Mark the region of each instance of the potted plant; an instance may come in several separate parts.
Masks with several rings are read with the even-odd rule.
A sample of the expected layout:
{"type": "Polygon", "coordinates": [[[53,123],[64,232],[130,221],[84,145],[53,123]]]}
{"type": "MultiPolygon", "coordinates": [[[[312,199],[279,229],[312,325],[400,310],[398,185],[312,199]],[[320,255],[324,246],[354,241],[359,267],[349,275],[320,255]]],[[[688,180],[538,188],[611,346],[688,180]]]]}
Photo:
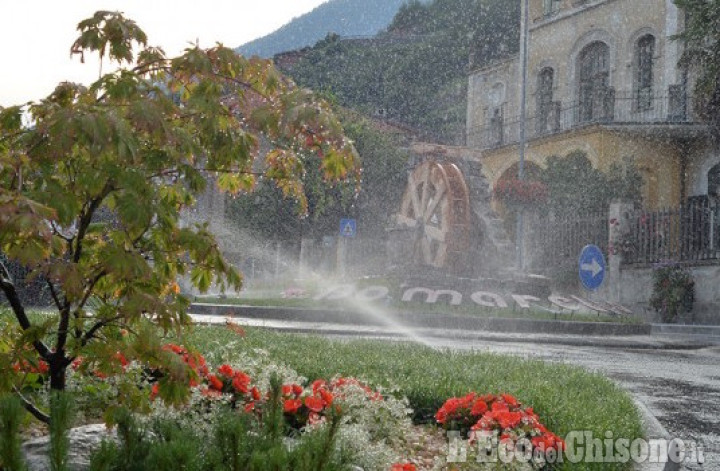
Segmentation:
{"type": "Polygon", "coordinates": [[[693,307],[695,295],[695,284],[691,271],[675,263],[656,265],[653,274],[653,291],[650,301],[651,306],[660,314],[663,322],[676,322],[679,314],[682,312],[691,312],[693,307]]]}

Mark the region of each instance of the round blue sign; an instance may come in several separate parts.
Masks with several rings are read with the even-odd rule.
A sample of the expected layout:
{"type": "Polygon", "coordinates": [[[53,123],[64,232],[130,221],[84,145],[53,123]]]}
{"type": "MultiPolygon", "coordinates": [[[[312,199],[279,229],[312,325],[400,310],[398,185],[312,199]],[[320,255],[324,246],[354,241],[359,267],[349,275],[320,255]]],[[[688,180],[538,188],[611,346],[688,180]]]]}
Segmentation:
{"type": "Polygon", "coordinates": [[[605,258],[600,248],[594,245],[587,245],[582,251],[579,258],[579,277],[584,287],[589,290],[597,290],[602,284],[604,279],[606,268],[605,258]]]}

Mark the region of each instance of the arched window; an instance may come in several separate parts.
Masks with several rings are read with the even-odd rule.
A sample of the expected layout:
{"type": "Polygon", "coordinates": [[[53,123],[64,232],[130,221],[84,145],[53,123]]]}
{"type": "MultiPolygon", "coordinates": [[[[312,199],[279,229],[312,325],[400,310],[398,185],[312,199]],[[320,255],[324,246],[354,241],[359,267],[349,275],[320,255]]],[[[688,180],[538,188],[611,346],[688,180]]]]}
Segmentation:
{"type": "Polygon", "coordinates": [[[609,46],[599,40],[586,46],[581,52],[578,58],[577,69],[578,82],[579,121],[584,122],[609,119],[612,115],[612,106],[614,102],[612,90],[609,86],[609,46]]]}
{"type": "Polygon", "coordinates": [[[655,48],[655,37],[649,34],[643,36],[637,41],[635,51],[635,81],[636,107],[638,111],[643,111],[652,108],[653,102],[653,72],[655,48]]]}
{"type": "Polygon", "coordinates": [[[552,115],[553,101],[554,71],[551,67],[547,67],[542,70],[538,76],[536,100],[537,112],[537,126],[536,130],[538,134],[549,132],[553,129],[554,120],[552,115]]]}

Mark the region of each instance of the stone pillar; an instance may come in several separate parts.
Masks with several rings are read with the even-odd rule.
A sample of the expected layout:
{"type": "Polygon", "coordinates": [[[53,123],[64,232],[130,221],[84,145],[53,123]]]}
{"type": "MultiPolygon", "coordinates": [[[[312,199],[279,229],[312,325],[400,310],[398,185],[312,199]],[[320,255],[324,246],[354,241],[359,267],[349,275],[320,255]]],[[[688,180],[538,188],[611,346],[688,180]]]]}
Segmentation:
{"type": "Polygon", "coordinates": [[[605,281],[600,293],[607,301],[614,303],[622,304],[623,300],[621,272],[621,267],[623,260],[623,250],[624,242],[630,234],[631,230],[630,220],[634,210],[634,204],[626,202],[612,202],[609,209],[608,226],[608,254],[607,269],[605,281]]]}
{"type": "Polygon", "coordinates": [[[342,279],[344,279],[346,275],[347,267],[346,268],[347,260],[347,237],[341,237],[338,237],[337,246],[336,271],[336,275],[342,279]]]}

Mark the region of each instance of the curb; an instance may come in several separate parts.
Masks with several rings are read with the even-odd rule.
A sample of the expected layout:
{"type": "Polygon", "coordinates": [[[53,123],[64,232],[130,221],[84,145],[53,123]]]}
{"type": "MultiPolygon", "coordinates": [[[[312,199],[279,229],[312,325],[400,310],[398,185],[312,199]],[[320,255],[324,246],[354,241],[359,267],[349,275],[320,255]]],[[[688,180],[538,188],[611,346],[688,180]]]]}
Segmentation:
{"type": "MultiPolygon", "coordinates": [[[[641,415],[641,418],[647,439],[662,439],[670,441],[671,437],[669,433],[653,414],[650,410],[647,405],[634,396],[632,396],[636,406],[641,415]]],[[[634,468],[638,471],[677,471],[681,469],[681,465],[673,462],[670,458],[670,450],[668,450],[668,455],[665,463],[649,463],[647,462],[636,464],[634,468]]]]}
{"type": "Polygon", "coordinates": [[[191,313],[229,317],[240,317],[261,320],[297,321],[316,323],[346,324],[356,326],[374,326],[387,328],[388,323],[398,323],[409,327],[469,331],[483,331],[513,333],[549,334],[558,335],[562,334],[593,336],[618,336],[651,335],[651,328],[650,324],[624,324],[620,323],[560,321],[520,318],[507,318],[491,317],[485,318],[463,315],[428,313],[403,313],[388,315],[384,317],[367,315],[360,312],[341,310],[274,307],[193,303],[190,308],[191,313]]]}
{"type": "Polygon", "coordinates": [[[503,333],[479,332],[445,329],[414,329],[410,332],[398,330],[388,325],[381,326],[353,325],[320,322],[316,323],[270,319],[259,319],[230,316],[221,316],[192,313],[193,322],[202,325],[217,325],[226,323],[228,319],[243,326],[256,327],[281,332],[298,334],[402,340],[413,340],[432,346],[433,340],[448,339],[511,344],[516,343],[529,343],[541,345],[558,345],[582,347],[598,347],[611,349],[658,350],[694,350],[711,346],[712,344],[699,343],[694,339],[682,343],[656,340],[637,336],[623,337],[564,335],[528,335],[520,333],[503,333]]]}
{"type": "Polygon", "coordinates": [[[653,335],[660,334],[689,335],[708,337],[720,337],[720,326],[716,325],[695,325],[673,324],[661,324],[655,323],[651,325],[651,332],[653,335]]]}

